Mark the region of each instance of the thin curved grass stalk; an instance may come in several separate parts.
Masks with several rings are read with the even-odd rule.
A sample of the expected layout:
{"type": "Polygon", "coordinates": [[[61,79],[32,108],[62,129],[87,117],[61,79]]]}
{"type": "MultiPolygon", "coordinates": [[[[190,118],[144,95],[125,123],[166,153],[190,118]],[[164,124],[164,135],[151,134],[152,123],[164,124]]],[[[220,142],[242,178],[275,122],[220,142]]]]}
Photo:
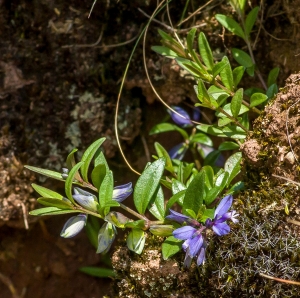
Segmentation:
{"type": "MultiPolygon", "coordinates": [[[[118,131],[118,115],[120,103],[121,94],[123,89],[125,80],[133,55],[140,40],[142,36],[146,31],[151,21],[156,15],[158,13],[164,8],[166,4],[164,4],[165,0],[163,0],[157,7],[153,13],[147,24],[140,34],[134,46],[127,63],[121,83],[120,89],[118,95],[116,106],[116,108],[114,122],[115,131],[117,144],[121,154],[125,162],[131,171],[132,171],[138,175],[142,175],[132,167],[126,157],[121,146],[118,131]]],[[[169,2],[171,1],[173,0],[169,0],[169,2]]]]}
{"type": "MultiPolygon", "coordinates": [[[[147,33],[149,25],[152,20],[154,16],[154,14],[153,14],[146,26],[145,29],[144,37],[143,42],[143,58],[144,66],[147,78],[152,89],[155,94],[162,104],[174,113],[184,119],[188,119],[186,118],[175,110],[164,101],[160,96],[153,85],[150,77],[149,74],[147,67],[146,59],[145,48],[147,33]]],[[[192,123],[193,123],[197,125],[202,125],[202,123],[192,120],[191,119],[192,123]]]]}

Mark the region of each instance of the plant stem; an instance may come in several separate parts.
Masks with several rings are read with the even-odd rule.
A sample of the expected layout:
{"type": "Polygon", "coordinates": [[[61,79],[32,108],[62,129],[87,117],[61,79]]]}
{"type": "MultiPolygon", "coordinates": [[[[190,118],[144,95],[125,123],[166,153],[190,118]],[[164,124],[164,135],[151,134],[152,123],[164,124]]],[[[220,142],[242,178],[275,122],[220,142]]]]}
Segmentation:
{"type": "Polygon", "coordinates": [[[128,212],[133,215],[142,220],[145,220],[148,224],[149,220],[147,217],[146,217],[136,212],[130,208],[121,203],[120,202],[120,207],[128,212]]]}
{"type": "Polygon", "coordinates": [[[164,224],[164,221],[162,220],[158,221],[149,221],[148,224],[149,226],[156,225],[160,225],[164,224]]]}
{"type": "Polygon", "coordinates": [[[244,130],[246,132],[248,132],[248,129],[244,126],[238,121],[233,117],[226,112],[225,112],[223,108],[220,107],[216,109],[218,110],[216,111],[220,112],[225,115],[230,119],[238,126],[244,130]]]}

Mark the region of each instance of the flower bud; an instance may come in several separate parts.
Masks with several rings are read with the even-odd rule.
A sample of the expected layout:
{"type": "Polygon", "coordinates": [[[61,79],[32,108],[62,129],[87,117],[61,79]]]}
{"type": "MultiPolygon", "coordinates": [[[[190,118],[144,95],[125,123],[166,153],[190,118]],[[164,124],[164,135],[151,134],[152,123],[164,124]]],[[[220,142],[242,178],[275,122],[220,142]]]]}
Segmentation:
{"type": "Polygon", "coordinates": [[[109,222],[119,228],[124,228],[125,224],[129,221],[129,218],[128,218],[122,214],[118,212],[112,211],[107,214],[105,218],[106,221],[109,222]]]}
{"type": "Polygon", "coordinates": [[[87,219],[87,215],[85,214],[79,214],[79,215],[71,217],[65,224],[60,234],[60,236],[66,238],[70,238],[75,236],[82,230],[86,223],[87,219]]]}
{"type": "Polygon", "coordinates": [[[160,236],[164,237],[171,236],[174,229],[172,225],[154,225],[150,227],[150,231],[153,235],[160,236]]]}
{"type": "Polygon", "coordinates": [[[74,193],[73,197],[76,202],[83,207],[88,210],[93,211],[97,211],[98,204],[96,196],[88,192],[76,187],[75,189],[74,187],[74,193]]]}
{"type": "Polygon", "coordinates": [[[117,201],[117,202],[121,202],[127,198],[132,192],[133,191],[132,187],[132,183],[131,182],[129,183],[115,187],[114,186],[113,193],[113,199],[117,201]]]}
{"type": "Polygon", "coordinates": [[[103,224],[103,225],[100,229],[98,235],[98,247],[96,253],[104,253],[108,252],[115,238],[115,234],[116,234],[115,228],[111,223],[107,222],[103,224]]]}

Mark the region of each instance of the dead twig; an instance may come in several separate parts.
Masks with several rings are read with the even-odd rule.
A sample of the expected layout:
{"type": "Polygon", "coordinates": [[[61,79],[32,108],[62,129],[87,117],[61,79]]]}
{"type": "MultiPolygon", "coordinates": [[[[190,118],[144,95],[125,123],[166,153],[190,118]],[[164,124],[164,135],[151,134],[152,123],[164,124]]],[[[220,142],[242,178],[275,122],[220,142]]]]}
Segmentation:
{"type": "Polygon", "coordinates": [[[265,278],[276,281],[284,283],[296,285],[300,285],[300,282],[288,280],[283,279],[274,277],[261,273],[259,273],[259,275],[265,278]]]}

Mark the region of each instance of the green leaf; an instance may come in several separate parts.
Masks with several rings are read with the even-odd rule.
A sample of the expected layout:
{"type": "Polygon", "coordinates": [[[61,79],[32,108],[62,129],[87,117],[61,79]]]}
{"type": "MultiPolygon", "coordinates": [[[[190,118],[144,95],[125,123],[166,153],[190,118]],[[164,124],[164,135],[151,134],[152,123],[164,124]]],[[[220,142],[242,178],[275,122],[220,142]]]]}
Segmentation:
{"type": "Polygon", "coordinates": [[[73,205],[70,202],[62,200],[63,199],[52,198],[48,198],[42,197],[44,198],[40,198],[36,200],[41,204],[45,206],[52,207],[56,207],[60,209],[72,209],[73,205]]]}
{"type": "Polygon", "coordinates": [[[205,180],[205,173],[204,171],[200,171],[194,178],[186,190],[186,191],[183,203],[183,209],[185,210],[190,209],[194,211],[197,215],[199,209],[203,203],[203,200],[205,196],[204,186],[205,180]]]}
{"type": "Polygon", "coordinates": [[[43,175],[57,180],[64,181],[64,180],[61,173],[50,170],[40,168],[26,165],[24,167],[32,171],[43,175]]]}
{"type": "Polygon", "coordinates": [[[243,129],[235,125],[229,125],[225,127],[224,126],[223,131],[224,135],[230,138],[237,139],[245,139],[247,134],[243,129]]]}
{"type": "Polygon", "coordinates": [[[158,157],[164,157],[166,161],[166,165],[165,167],[169,172],[174,173],[174,169],[173,166],[172,161],[168,153],[162,145],[157,142],[154,143],[156,153],[157,151],[158,157]]]}
{"type": "Polygon", "coordinates": [[[245,68],[244,66],[240,66],[236,67],[233,71],[233,77],[234,85],[235,89],[236,89],[242,78],[244,74],[245,68]]]}
{"type": "Polygon", "coordinates": [[[166,211],[170,211],[168,210],[176,203],[177,203],[182,206],[183,204],[183,202],[186,190],[185,189],[178,192],[172,196],[171,197],[168,201],[166,207],[166,211]]]}
{"type": "Polygon", "coordinates": [[[51,198],[61,199],[60,200],[64,197],[62,195],[56,192],[44,187],[38,185],[33,183],[32,186],[36,192],[42,196],[42,197],[51,198]]]}
{"type": "Polygon", "coordinates": [[[203,165],[202,169],[205,173],[205,186],[206,186],[208,190],[212,188],[213,184],[214,176],[214,172],[212,167],[208,165],[204,166],[203,165]]]}
{"type": "Polygon", "coordinates": [[[109,170],[109,168],[107,162],[103,153],[104,152],[100,152],[99,155],[97,155],[94,161],[94,167],[96,167],[100,164],[104,164],[106,168],[106,172],[110,171],[109,170]]]}
{"type": "Polygon", "coordinates": [[[232,48],[232,53],[234,58],[238,63],[246,68],[249,68],[254,66],[253,62],[251,58],[247,53],[242,50],[236,48],[232,48]]]}
{"type": "Polygon", "coordinates": [[[243,99],[243,88],[241,88],[237,90],[232,98],[230,107],[231,109],[232,114],[234,118],[237,118],[240,113],[241,108],[243,99]]]}
{"type": "Polygon", "coordinates": [[[71,213],[82,213],[82,210],[76,210],[72,209],[68,210],[63,210],[59,208],[55,207],[44,207],[46,208],[42,208],[34,210],[29,212],[30,215],[39,216],[51,215],[55,215],[71,213]]]}
{"type": "Polygon", "coordinates": [[[198,64],[190,60],[183,58],[178,57],[176,60],[177,64],[187,71],[192,75],[197,78],[203,79],[204,80],[208,82],[212,82],[212,78],[210,74],[203,68],[198,64]]]}
{"type": "Polygon", "coordinates": [[[140,214],[144,214],[149,203],[157,190],[161,178],[164,170],[165,164],[165,158],[160,158],[148,166],[143,172],[139,178],[134,189],[133,197],[134,203],[136,208],[140,214]]]}
{"type": "Polygon", "coordinates": [[[220,192],[221,188],[219,185],[218,187],[214,187],[209,190],[205,198],[205,205],[208,206],[214,201],[220,192]]]}
{"type": "Polygon", "coordinates": [[[181,251],[182,247],[182,241],[175,238],[176,237],[171,236],[167,238],[162,245],[162,255],[164,260],[166,260],[180,251],[181,251]]]}
{"type": "Polygon", "coordinates": [[[101,227],[100,224],[99,219],[93,216],[89,216],[87,219],[87,221],[85,227],[85,231],[88,238],[90,242],[94,247],[96,250],[98,246],[98,231],[99,231],[101,227]]]}
{"type": "Polygon", "coordinates": [[[244,91],[244,94],[248,96],[249,97],[253,96],[252,95],[252,94],[257,93],[264,93],[264,90],[260,88],[252,87],[253,88],[249,88],[244,91]]]}
{"type": "Polygon", "coordinates": [[[75,149],[72,150],[67,157],[66,163],[67,165],[67,167],[70,171],[72,168],[76,163],[74,155],[74,154],[79,150],[75,148],[75,149]]]}
{"type": "Polygon", "coordinates": [[[218,126],[214,125],[213,125],[202,124],[197,126],[197,130],[198,128],[199,130],[212,135],[220,137],[226,137],[226,136],[223,132],[218,126]]]}
{"type": "Polygon", "coordinates": [[[113,269],[110,269],[98,267],[81,267],[79,270],[84,273],[92,276],[101,278],[110,277],[115,277],[115,274],[113,269]]]}
{"type": "Polygon", "coordinates": [[[227,182],[227,185],[229,185],[231,181],[235,178],[240,171],[241,167],[242,152],[237,152],[229,157],[226,162],[224,167],[225,173],[226,171],[229,175],[227,182]]]}
{"type": "Polygon", "coordinates": [[[250,107],[253,107],[258,105],[264,102],[268,99],[268,96],[262,93],[256,93],[252,94],[252,95],[250,99],[250,107]]]}
{"type": "Polygon", "coordinates": [[[250,67],[246,68],[246,71],[249,76],[253,77],[255,72],[255,65],[254,64],[250,67]]]}
{"type": "MultiPolygon", "coordinates": [[[[232,112],[231,103],[227,104],[223,107],[223,109],[224,111],[231,116],[233,116],[232,112]]],[[[249,111],[249,108],[246,106],[242,104],[241,105],[238,115],[241,115],[249,111]]],[[[225,117],[223,118],[227,117],[226,115],[222,113],[222,111],[218,112],[216,114],[217,117],[225,117]]]]}
{"type": "Polygon", "coordinates": [[[233,185],[226,193],[226,195],[236,193],[244,189],[245,185],[244,182],[240,181],[239,181],[233,185]]]}
{"type": "Polygon", "coordinates": [[[267,89],[266,94],[270,100],[272,98],[278,93],[278,88],[277,84],[274,84],[272,85],[267,89]]]}
{"type": "Polygon", "coordinates": [[[75,203],[73,198],[72,195],[72,188],[74,180],[74,178],[80,167],[82,166],[83,162],[79,162],[71,169],[65,182],[65,192],[68,199],[73,203],[75,203]]]}
{"type": "Polygon", "coordinates": [[[240,147],[237,143],[228,141],[226,142],[224,142],[220,144],[218,150],[220,151],[235,150],[239,149],[240,147]]]}
{"type": "Polygon", "coordinates": [[[152,46],[151,49],[157,53],[161,55],[166,56],[168,58],[174,59],[179,56],[178,55],[178,54],[167,47],[163,46],[152,46]]]}
{"type": "Polygon", "coordinates": [[[183,190],[186,190],[186,186],[181,182],[175,179],[172,179],[172,191],[173,195],[178,193],[179,192],[183,190]]]}
{"type": "Polygon", "coordinates": [[[218,125],[221,129],[224,125],[225,126],[232,122],[234,120],[228,119],[230,118],[222,117],[224,118],[219,118],[218,121],[218,125]]]}
{"type": "MultiPolygon", "coordinates": [[[[215,186],[218,190],[218,193],[221,193],[223,189],[224,189],[227,184],[229,184],[228,180],[229,176],[229,173],[224,171],[225,170],[221,169],[220,175],[217,176],[215,182],[215,186]]],[[[216,197],[218,195],[217,193],[216,197]]]]}
{"type": "Polygon", "coordinates": [[[203,61],[206,66],[207,66],[208,70],[212,70],[214,66],[214,62],[212,52],[208,42],[204,33],[202,32],[200,32],[198,39],[199,51],[201,55],[203,61]]]}
{"type": "Polygon", "coordinates": [[[246,36],[249,36],[257,18],[258,13],[259,9],[259,7],[254,7],[249,13],[246,18],[245,25],[245,32],[246,36]]]}
{"type": "Polygon", "coordinates": [[[175,41],[171,36],[162,30],[158,29],[158,32],[163,39],[166,40],[171,41],[171,42],[175,41]]]}
{"type": "Polygon", "coordinates": [[[211,219],[215,218],[214,217],[214,215],[215,209],[205,209],[205,210],[202,215],[200,219],[201,222],[205,222],[208,218],[211,219]]]}
{"type": "Polygon", "coordinates": [[[149,204],[148,208],[151,214],[155,216],[158,220],[164,220],[165,215],[164,200],[164,195],[161,187],[159,187],[157,192],[155,196],[152,197],[155,198],[151,200],[149,204]]]}
{"type": "Polygon", "coordinates": [[[223,104],[229,96],[229,94],[222,89],[215,86],[211,86],[210,88],[209,86],[208,92],[210,96],[211,97],[212,97],[218,102],[219,106],[222,106],[223,104]]]}
{"type": "Polygon", "coordinates": [[[109,208],[104,208],[109,206],[107,205],[112,202],[117,202],[112,200],[113,192],[113,186],[114,182],[113,179],[113,175],[112,171],[109,171],[104,178],[102,183],[99,189],[99,201],[100,207],[102,210],[107,209],[104,211],[104,215],[105,215],[109,212],[109,208]]]}
{"type": "Polygon", "coordinates": [[[270,72],[268,76],[268,87],[269,87],[274,84],[276,84],[277,77],[278,77],[280,69],[279,67],[274,67],[276,68],[273,68],[270,72]]]}
{"type": "Polygon", "coordinates": [[[182,135],[184,139],[188,139],[189,138],[188,134],[184,130],[173,124],[167,123],[161,123],[156,125],[150,130],[149,134],[151,135],[159,133],[173,131],[177,131],[182,135]]]}
{"type": "Polygon", "coordinates": [[[224,15],[220,14],[216,14],[215,16],[218,22],[228,30],[238,36],[244,39],[245,41],[245,35],[240,25],[233,19],[224,15]]]}
{"type": "Polygon", "coordinates": [[[91,177],[92,182],[94,186],[98,189],[99,189],[101,184],[103,181],[107,171],[106,166],[105,164],[99,164],[92,170],[91,177]]]}
{"type": "Polygon", "coordinates": [[[208,146],[213,146],[213,143],[210,137],[209,138],[206,134],[202,133],[195,133],[197,134],[193,135],[192,139],[190,141],[194,143],[198,143],[207,145],[208,146]]]}
{"type": "Polygon", "coordinates": [[[203,105],[212,109],[214,109],[218,107],[218,104],[216,100],[212,97],[210,97],[202,80],[199,80],[198,83],[197,96],[199,100],[203,105]]]}
{"type": "Polygon", "coordinates": [[[216,162],[220,155],[220,152],[217,150],[215,150],[211,152],[205,157],[204,161],[204,165],[209,165],[214,166],[216,162]]]}
{"type": "Polygon", "coordinates": [[[220,73],[220,76],[222,81],[226,88],[227,88],[231,91],[235,90],[234,89],[233,75],[232,70],[228,59],[225,55],[222,60],[223,61],[228,62],[225,67],[224,67],[220,73]]]}
{"type": "Polygon", "coordinates": [[[214,79],[229,63],[229,61],[227,60],[222,59],[222,60],[214,65],[212,70],[213,74],[214,79]]]}
{"type": "Polygon", "coordinates": [[[130,250],[138,254],[141,254],[143,250],[145,242],[146,237],[145,236],[145,232],[141,230],[137,229],[134,229],[128,234],[127,239],[127,245],[129,249],[130,250]]]}
{"type": "Polygon", "coordinates": [[[197,30],[196,28],[192,28],[187,35],[187,39],[186,37],[187,42],[187,46],[189,53],[192,53],[193,52],[193,48],[195,36],[197,30]]]}
{"type": "Polygon", "coordinates": [[[91,162],[95,154],[99,148],[105,140],[105,138],[100,138],[102,139],[99,139],[90,145],[84,153],[81,160],[83,163],[83,164],[81,168],[81,173],[84,181],[88,182],[88,170],[91,162]]]}

